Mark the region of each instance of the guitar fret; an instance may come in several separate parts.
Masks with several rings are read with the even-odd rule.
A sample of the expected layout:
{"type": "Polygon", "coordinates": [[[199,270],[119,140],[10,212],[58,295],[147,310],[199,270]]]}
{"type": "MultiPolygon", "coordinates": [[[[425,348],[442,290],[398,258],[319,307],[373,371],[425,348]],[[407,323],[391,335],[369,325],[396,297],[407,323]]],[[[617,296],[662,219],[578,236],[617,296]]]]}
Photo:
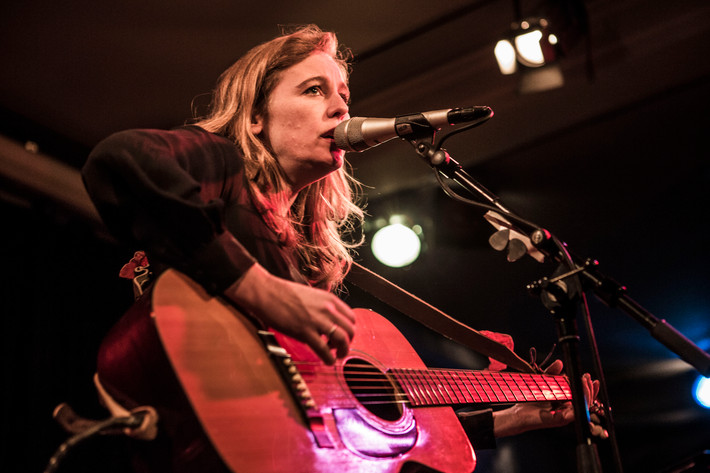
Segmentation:
{"type": "Polygon", "coordinates": [[[409,370],[412,381],[416,387],[418,392],[422,399],[422,404],[431,405],[432,403],[431,393],[427,387],[422,381],[422,377],[419,370],[409,370]]]}
{"type": "Polygon", "coordinates": [[[504,373],[496,372],[493,376],[499,388],[501,394],[506,401],[512,402],[514,399],[513,393],[508,384],[504,373]]]}
{"type": "Polygon", "coordinates": [[[512,394],[513,398],[516,402],[521,402],[525,400],[524,396],[519,386],[519,382],[515,379],[519,377],[513,374],[509,373],[507,375],[507,381],[512,394]]]}
{"type": "Polygon", "coordinates": [[[476,384],[475,385],[478,392],[480,393],[482,401],[485,402],[490,403],[492,400],[489,389],[486,388],[486,384],[484,379],[482,379],[482,374],[479,372],[473,372],[472,375],[473,380],[476,384]]]}
{"type": "Polygon", "coordinates": [[[505,402],[511,402],[510,390],[501,372],[496,371],[491,373],[491,376],[497,387],[497,395],[505,402]]]}
{"type": "Polygon", "coordinates": [[[550,381],[554,381],[554,378],[547,376],[543,376],[540,380],[540,384],[544,383],[543,396],[544,394],[545,399],[550,400],[557,400],[560,398],[555,393],[555,388],[551,385],[550,381]]]}
{"type": "Polygon", "coordinates": [[[456,371],[450,371],[450,374],[458,391],[459,392],[463,403],[470,403],[472,400],[469,392],[465,385],[462,381],[459,371],[455,370],[456,371]]]}
{"type": "Polygon", "coordinates": [[[419,401],[419,405],[427,405],[428,403],[425,393],[418,378],[417,378],[412,370],[406,370],[406,374],[408,382],[411,386],[412,390],[416,395],[419,401]]]}
{"type": "Polygon", "coordinates": [[[485,372],[481,372],[476,374],[480,384],[486,395],[490,403],[491,402],[500,401],[494,390],[492,388],[490,384],[489,377],[490,379],[489,373],[485,372]]]}
{"type": "Polygon", "coordinates": [[[557,400],[551,385],[550,384],[550,380],[547,376],[542,376],[538,382],[541,387],[543,397],[547,400],[557,400]]]}
{"type": "Polygon", "coordinates": [[[442,373],[449,385],[449,388],[454,395],[456,404],[462,404],[466,402],[466,400],[463,396],[463,394],[456,383],[456,379],[454,377],[454,372],[450,370],[446,370],[442,372],[442,373]]]}
{"type": "Polygon", "coordinates": [[[399,369],[390,369],[388,373],[393,377],[399,387],[402,389],[412,405],[415,405],[415,401],[412,396],[403,376],[401,376],[399,369]]]}
{"type": "Polygon", "coordinates": [[[495,379],[495,372],[486,372],[485,375],[487,381],[492,393],[493,393],[497,402],[505,401],[505,399],[500,392],[500,389],[495,379]]]}
{"type": "Polygon", "coordinates": [[[527,381],[527,377],[520,375],[521,389],[522,392],[524,396],[524,400],[527,401],[535,401],[535,398],[533,394],[530,389],[529,385],[527,381]]]}
{"type": "Polygon", "coordinates": [[[550,388],[552,393],[555,397],[556,400],[566,400],[571,399],[571,390],[568,384],[560,385],[560,380],[561,378],[549,375],[545,376],[545,378],[550,388]]]}
{"type": "Polygon", "coordinates": [[[560,396],[564,394],[559,387],[559,385],[554,377],[550,376],[544,376],[543,379],[546,385],[548,394],[547,393],[546,397],[551,400],[561,400],[560,396]]]}
{"type": "Polygon", "coordinates": [[[458,399],[455,392],[451,388],[451,383],[446,378],[446,372],[442,370],[436,370],[436,376],[439,380],[441,388],[444,393],[446,401],[445,404],[458,404],[458,399]]]}
{"type": "Polygon", "coordinates": [[[411,369],[413,370],[408,370],[410,376],[422,400],[422,403],[426,405],[432,405],[432,397],[431,392],[428,386],[430,383],[425,377],[423,372],[420,370],[415,370],[411,369]]]}
{"type": "Polygon", "coordinates": [[[541,398],[545,400],[556,400],[556,399],[547,378],[544,376],[536,380],[536,382],[540,391],[541,398]]]}
{"type": "Polygon", "coordinates": [[[434,403],[437,404],[448,404],[447,398],[447,394],[442,384],[439,380],[435,370],[425,371],[425,375],[430,382],[430,386],[432,389],[432,397],[435,398],[434,403]]]}
{"type": "Polygon", "coordinates": [[[527,377],[527,383],[535,400],[543,400],[544,396],[542,395],[542,391],[539,387],[539,386],[532,377],[527,377]]]}
{"type": "Polygon", "coordinates": [[[469,386],[473,387],[475,394],[474,400],[481,403],[491,401],[485,397],[477,381],[476,381],[474,373],[470,372],[466,372],[466,377],[469,382],[469,386]]]}
{"type": "Polygon", "coordinates": [[[414,405],[425,405],[426,403],[424,398],[411,374],[411,370],[399,369],[395,369],[394,371],[398,378],[402,387],[408,392],[410,400],[414,405]]]}
{"type": "Polygon", "coordinates": [[[412,385],[416,391],[420,399],[421,405],[430,405],[431,401],[428,395],[428,392],[423,384],[419,375],[417,371],[413,370],[407,370],[407,374],[410,381],[412,385]]]}
{"type": "Polygon", "coordinates": [[[555,400],[558,400],[565,397],[565,393],[563,388],[560,385],[557,379],[551,376],[546,376],[545,379],[551,393],[555,400]]]}
{"type": "Polygon", "coordinates": [[[451,400],[446,391],[445,387],[440,378],[439,374],[437,370],[431,370],[427,371],[427,375],[432,382],[432,387],[435,388],[436,395],[436,404],[449,404],[451,400]]]}
{"type": "Polygon", "coordinates": [[[457,371],[450,370],[446,372],[447,377],[449,378],[452,389],[456,395],[459,403],[461,404],[469,402],[465,392],[461,388],[459,375],[457,371]]]}
{"type": "Polygon", "coordinates": [[[524,395],[525,401],[535,401],[536,399],[531,389],[528,377],[520,374],[521,389],[524,395]]]}
{"type": "Polygon", "coordinates": [[[527,401],[534,401],[535,399],[530,390],[526,377],[522,375],[519,375],[519,386],[523,395],[524,399],[522,400],[527,401]]]}
{"type": "Polygon", "coordinates": [[[525,400],[523,393],[519,385],[519,374],[508,373],[507,379],[508,385],[511,390],[512,395],[515,402],[521,402],[525,400]]]}
{"type": "Polygon", "coordinates": [[[460,385],[465,389],[465,396],[468,403],[480,402],[480,396],[476,395],[475,389],[473,393],[469,388],[469,384],[468,379],[465,372],[459,371],[457,373],[460,385]]]}

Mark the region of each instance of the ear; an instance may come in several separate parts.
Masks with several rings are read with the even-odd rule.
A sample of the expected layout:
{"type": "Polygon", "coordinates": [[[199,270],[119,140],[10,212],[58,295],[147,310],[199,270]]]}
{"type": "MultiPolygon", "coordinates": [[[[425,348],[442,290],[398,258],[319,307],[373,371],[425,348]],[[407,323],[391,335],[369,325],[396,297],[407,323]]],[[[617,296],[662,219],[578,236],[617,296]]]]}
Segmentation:
{"type": "Polygon", "coordinates": [[[264,121],[261,115],[256,115],[252,118],[251,125],[251,131],[255,136],[260,134],[263,130],[264,126],[264,121]]]}

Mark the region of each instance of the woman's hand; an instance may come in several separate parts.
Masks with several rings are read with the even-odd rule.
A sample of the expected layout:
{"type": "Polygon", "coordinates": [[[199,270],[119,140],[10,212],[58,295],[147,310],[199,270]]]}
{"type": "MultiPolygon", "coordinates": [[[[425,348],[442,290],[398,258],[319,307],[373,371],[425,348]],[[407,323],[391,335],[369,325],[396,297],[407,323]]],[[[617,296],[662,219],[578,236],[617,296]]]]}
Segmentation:
{"type": "Polygon", "coordinates": [[[267,326],[307,344],[326,364],[332,365],[338,357],[342,358],[348,353],[350,343],[354,334],[355,316],[351,308],[335,295],[329,292],[280,278],[271,274],[258,264],[254,264],[239,280],[225,291],[224,295],[239,307],[247,311],[267,326]]]}
{"type": "MultiPolygon", "coordinates": [[[[564,426],[574,420],[574,411],[571,402],[559,403],[536,403],[519,403],[507,409],[494,412],[494,433],[496,437],[515,435],[531,430],[564,426]]],[[[596,400],[599,390],[599,380],[591,380],[590,374],[584,373],[582,380],[584,394],[588,404],[592,406],[599,406],[596,400]]],[[[604,438],[608,438],[608,433],[600,424],[599,413],[593,413],[591,417],[590,428],[592,434],[604,438]]],[[[546,374],[558,375],[562,372],[563,365],[560,360],[556,360],[545,370],[546,374]]]]}

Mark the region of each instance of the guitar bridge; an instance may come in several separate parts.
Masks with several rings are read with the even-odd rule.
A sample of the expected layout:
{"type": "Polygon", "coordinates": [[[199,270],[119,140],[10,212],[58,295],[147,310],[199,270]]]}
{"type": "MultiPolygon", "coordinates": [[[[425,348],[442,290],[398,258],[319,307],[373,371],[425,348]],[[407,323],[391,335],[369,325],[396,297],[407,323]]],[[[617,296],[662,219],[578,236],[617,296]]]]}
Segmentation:
{"type": "Polygon", "coordinates": [[[278,370],[292,394],[298,405],[305,421],[308,425],[319,447],[326,448],[334,448],[335,446],[326,429],[323,418],[316,404],[306,383],[286,350],[280,346],[273,333],[259,329],[258,333],[278,370]]]}

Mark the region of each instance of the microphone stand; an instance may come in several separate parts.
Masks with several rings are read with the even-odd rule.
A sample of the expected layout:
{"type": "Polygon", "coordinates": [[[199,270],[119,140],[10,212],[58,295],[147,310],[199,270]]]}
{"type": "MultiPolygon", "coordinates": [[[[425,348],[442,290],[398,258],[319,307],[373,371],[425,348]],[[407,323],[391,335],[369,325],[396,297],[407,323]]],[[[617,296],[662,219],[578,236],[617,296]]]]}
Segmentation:
{"type": "MultiPolygon", "coordinates": [[[[703,351],[664,320],[660,320],[627,296],[625,288],[599,272],[597,261],[585,260],[570,255],[565,246],[546,230],[522,219],[506,208],[499,198],[467,174],[459,164],[440,148],[444,140],[452,134],[481,124],[493,115],[489,116],[448,135],[436,145],[432,141],[437,130],[425,121],[413,122],[411,134],[401,137],[411,143],[419,156],[442,175],[456,182],[472,194],[481,197],[488,205],[476,204],[486,208],[499,210],[503,215],[525,228],[521,230],[511,224],[508,228],[525,238],[542,254],[559,262],[559,266],[552,278],[544,278],[529,285],[528,289],[534,294],[540,295],[544,306],[555,319],[558,342],[561,347],[573,397],[577,443],[577,468],[580,473],[602,472],[598,455],[589,426],[589,411],[583,394],[581,362],[578,351],[579,337],[575,315],[580,304],[586,309],[585,289],[591,289],[607,306],[620,308],[648,329],[651,335],[705,376],[710,376],[710,355],[703,351]]],[[[599,355],[596,349],[593,331],[587,309],[587,328],[592,344],[596,374],[600,381],[602,399],[606,405],[606,417],[609,423],[608,432],[617,471],[622,472],[611,409],[599,355]]]]}

